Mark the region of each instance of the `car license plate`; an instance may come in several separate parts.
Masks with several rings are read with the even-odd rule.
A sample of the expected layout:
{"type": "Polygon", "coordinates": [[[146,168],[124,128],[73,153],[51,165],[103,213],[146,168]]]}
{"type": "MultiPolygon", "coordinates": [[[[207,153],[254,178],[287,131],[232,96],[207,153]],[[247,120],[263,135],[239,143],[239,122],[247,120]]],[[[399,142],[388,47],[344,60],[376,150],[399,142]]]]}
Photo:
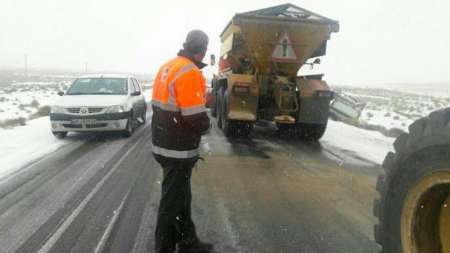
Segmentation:
{"type": "Polygon", "coordinates": [[[73,119],[72,122],[72,124],[95,124],[96,122],[96,120],[94,119],[73,119]]]}

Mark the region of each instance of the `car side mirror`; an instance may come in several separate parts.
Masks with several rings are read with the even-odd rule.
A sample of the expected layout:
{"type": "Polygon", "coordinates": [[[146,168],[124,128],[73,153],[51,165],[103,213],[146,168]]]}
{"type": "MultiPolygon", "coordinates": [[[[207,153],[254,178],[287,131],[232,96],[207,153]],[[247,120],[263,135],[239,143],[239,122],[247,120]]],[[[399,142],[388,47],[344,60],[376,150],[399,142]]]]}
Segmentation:
{"type": "Polygon", "coordinates": [[[137,96],[141,95],[141,92],[140,91],[136,91],[132,93],[131,96],[137,96]]]}
{"type": "Polygon", "coordinates": [[[64,95],[64,92],[62,91],[58,91],[57,95],[62,96],[64,95]]]}
{"type": "Polygon", "coordinates": [[[211,54],[210,57],[210,65],[213,66],[214,66],[216,62],[216,58],[214,54],[211,54]]]}

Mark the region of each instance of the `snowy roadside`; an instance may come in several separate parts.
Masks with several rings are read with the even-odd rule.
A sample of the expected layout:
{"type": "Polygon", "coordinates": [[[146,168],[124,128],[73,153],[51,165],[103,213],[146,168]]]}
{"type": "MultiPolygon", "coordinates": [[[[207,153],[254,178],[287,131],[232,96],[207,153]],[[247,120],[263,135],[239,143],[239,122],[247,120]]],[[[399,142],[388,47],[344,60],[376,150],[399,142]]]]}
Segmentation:
{"type": "MultiPolygon", "coordinates": [[[[10,129],[0,129],[0,155],[0,163],[2,166],[0,169],[0,179],[12,174],[17,170],[38,159],[58,149],[63,146],[74,142],[73,139],[60,140],[51,135],[49,117],[44,117],[28,121],[26,126],[20,126],[10,129]]],[[[322,144],[332,147],[352,152],[359,156],[374,162],[381,164],[387,152],[392,150],[392,145],[394,138],[386,137],[379,132],[366,130],[343,123],[330,120],[328,126],[327,132],[321,140],[322,144]]],[[[147,103],[151,102],[152,88],[143,92],[147,103]]],[[[75,141],[81,143],[83,141],[75,141]]]]}
{"type": "Polygon", "coordinates": [[[329,120],[327,130],[321,141],[322,144],[352,152],[363,158],[370,160],[378,164],[382,164],[384,158],[388,152],[393,150],[393,143],[396,138],[387,137],[380,133],[381,132],[367,130],[356,127],[337,121],[329,120]]]}
{"type": "MultiPolygon", "coordinates": [[[[50,120],[48,116],[27,121],[25,126],[19,126],[9,129],[4,129],[0,128],[0,165],[0,180],[12,174],[23,167],[56,150],[65,145],[76,142],[82,143],[82,141],[70,139],[59,140],[52,135],[50,127],[50,120]]],[[[147,104],[151,101],[152,89],[143,91],[147,104]]]]}
{"type": "Polygon", "coordinates": [[[48,116],[28,121],[26,126],[20,126],[10,129],[0,129],[0,139],[2,140],[0,143],[0,162],[1,166],[0,171],[0,179],[4,178],[13,173],[17,170],[38,159],[43,156],[56,150],[63,146],[75,142],[72,140],[57,140],[52,134],[50,130],[50,121],[48,116]]]}
{"type": "Polygon", "coordinates": [[[433,111],[445,108],[450,107],[450,97],[444,95],[450,93],[450,88],[437,86],[429,89],[427,93],[422,89],[417,90],[412,88],[408,89],[398,90],[374,88],[366,88],[342,86],[343,87],[336,86],[335,90],[351,97],[366,105],[359,118],[356,124],[363,128],[380,131],[388,136],[397,136],[402,132],[408,132],[408,126],[416,120],[427,115],[433,111]],[[430,96],[426,94],[439,94],[435,91],[442,91],[441,96],[430,96]]]}

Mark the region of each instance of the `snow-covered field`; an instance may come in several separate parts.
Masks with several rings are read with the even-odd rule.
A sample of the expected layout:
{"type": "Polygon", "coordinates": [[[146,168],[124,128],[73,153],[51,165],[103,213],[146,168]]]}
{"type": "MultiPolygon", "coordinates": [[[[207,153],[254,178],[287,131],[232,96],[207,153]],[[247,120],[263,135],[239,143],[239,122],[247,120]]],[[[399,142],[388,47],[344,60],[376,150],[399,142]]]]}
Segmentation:
{"type": "Polygon", "coordinates": [[[393,150],[392,145],[395,139],[390,137],[385,136],[379,132],[367,130],[363,129],[340,122],[332,120],[329,120],[326,133],[321,140],[321,144],[351,152],[362,158],[366,159],[379,164],[382,164],[383,160],[388,152],[393,150]]]}
{"type": "MultiPolygon", "coordinates": [[[[24,166],[31,163],[39,158],[56,150],[62,146],[76,142],[80,144],[83,141],[70,139],[60,140],[54,137],[50,130],[50,120],[48,116],[45,116],[27,121],[25,125],[5,128],[0,128],[0,165],[0,180],[5,177],[12,174],[24,166]]],[[[144,90],[144,96],[147,102],[151,101],[152,91],[151,89],[149,90],[144,90]]],[[[49,104],[53,103],[53,99],[43,96],[45,101],[49,104]]],[[[25,100],[28,95],[21,94],[20,96],[25,100]]]]}
{"type": "Polygon", "coordinates": [[[56,150],[62,146],[74,142],[70,140],[61,140],[57,139],[51,134],[49,117],[42,117],[37,119],[31,120],[24,126],[20,126],[10,129],[0,129],[0,162],[1,166],[0,173],[0,179],[6,177],[22,167],[38,159],[43,156],[56,150]]]}
{"type": "MultiPolygon", "coordinates": [[[[57,92],[60,91],[66,91],[75,77],[67,76],[46,76],[46,80],[35,79],[38,81],[10,81],[1,85],[0,86],[0,128],[10,128],[19,125],[25,125],[27,121],[37,118],[49,115],[50,107],[58,97],[57,92]]],[[[148,82],[142,82],[142,86],[146,89],[151,87],[148,82]]]]}
{"type": "Polygon", "coordinates": [[[400,129],[406,132],[408,131],[408,126],[414,121],[419,118],[427,115],[431,112],[443,108],[450,107],[450,86],[438,87],[433,87],[440,90],[421,93],[424,87],[420,86],[419,88],[411,87],[408,89],[400,87],[387,89],[383,88],[360,88],[359,87],[336,87],[335,89],[356,98],[360,101],[367,103],[359,119],[360,123],[364,125],[378,126],[387,130],[396,129],[400,129]],[[428,94],[439,94],[439,96],[432,96],[428,94]]]}
{"type": "Polygon", "coordinates": [[[25,82],[12,82],[6,85],[2,85],[0,88],[0,127],[12,127],[19,124],[21,125],[26,124],[26,121],[32,119],[48,115],[49,111],[49,107],[58,96],[56,92],[66,90],[71,81],[72,80],[64,80],[60,81],[48,81],[44,82],[40,81],[32,82],[31,81],[25,82]]]}

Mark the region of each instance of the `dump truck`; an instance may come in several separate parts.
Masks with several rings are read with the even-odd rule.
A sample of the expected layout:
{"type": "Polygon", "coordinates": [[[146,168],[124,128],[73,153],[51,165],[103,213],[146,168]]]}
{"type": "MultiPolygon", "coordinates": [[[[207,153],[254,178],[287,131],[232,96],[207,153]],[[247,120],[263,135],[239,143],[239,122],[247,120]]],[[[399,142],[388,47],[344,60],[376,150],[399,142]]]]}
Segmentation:
{"type": "Polygon", "coordinates": [[[450,107],[433,112],[426,117],[419,119],[409,126],[409,133],[405,133],[396,139],[394,143],[394,152],[389,152],[383,162],[384,172],[379,176],[376,187],[380,195],[374,202],[374,215],[379,218],[379,223],[375,225],[374,233],[375,240],[382,246],[381,253],[450,253],[450,107]]]}
{"type": "Polygon", "coordinates": [[[239,135],[248,135],[257,121],[267,121],[274,122],[280,131],[287,131],[294,132],[298,136],[306,139],[317,140],[321,138],[326,129],[329,113],[329,107],[333,94],[326,82],[322,80],[324,74],[315,74],[300,76],[296,75],[302,66],[320,63],[320,57],[325,55],[327,44],[331,34],[339,31],[339,23],[333,20],[291,4],[284,4],[278,6],[242,13],[236,14],[221,33],[221,49],[218,70],[218,74],[212,79],[212,90],[211,113],[213,117],[217,117],[217,124],[223,131],[226,136],[239,135]]]}

